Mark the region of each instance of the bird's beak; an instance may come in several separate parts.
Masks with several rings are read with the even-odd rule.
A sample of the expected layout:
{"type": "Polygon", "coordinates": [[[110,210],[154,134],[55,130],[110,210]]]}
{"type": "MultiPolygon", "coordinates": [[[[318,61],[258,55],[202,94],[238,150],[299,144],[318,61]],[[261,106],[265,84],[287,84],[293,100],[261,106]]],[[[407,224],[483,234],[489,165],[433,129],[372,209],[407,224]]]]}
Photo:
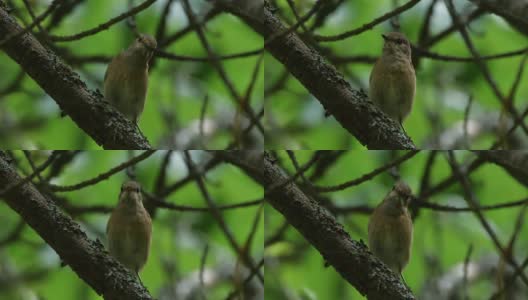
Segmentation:
{"type": "Polygon", "coordinates": [[[384,40],[387,41],[387,36],[383,34],[381,35],[384,40]]]}

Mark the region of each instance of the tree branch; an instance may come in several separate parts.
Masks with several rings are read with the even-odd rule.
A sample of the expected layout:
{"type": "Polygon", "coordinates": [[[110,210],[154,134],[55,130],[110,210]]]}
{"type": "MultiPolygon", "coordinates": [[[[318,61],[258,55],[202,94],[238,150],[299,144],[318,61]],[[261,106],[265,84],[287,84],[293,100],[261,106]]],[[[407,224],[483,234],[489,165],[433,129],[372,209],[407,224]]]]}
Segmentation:
{"type": "MultiPolygon", "coordinates": [[[[266,200],[278,211],[319,251],[326,261],[336,269],[342,277],[370,300],[385,299],[415,299],[410,290],[400,282],[399,278],[392,272],[378,259],[374,257],[363,242],[354,241],[333,216],[308,196],[294,183],[290,183],[269,193],[265,192],[266,200]]],[[[288,177],[281,168],[276,165],[274,159],[269,152],[264,152],[264,158],[263,179],[262,183],[266,189],[270,186],[275,185],[288,179],[288,177]]]]}
{"type": "MultiPolygon", "coordinates": [[[[115,260],[110,257],[99,240],[94,241],[89,239],[84,231],[82,231],[79,225],[61,211],[56,205],[37,190],[33,184],[25,183],[20,186],[7,192],[3,198],[7,204],[21,216],[42,238],[48,244],[55,250],[62,260],[99,294],[106,299],[114,300],[121,299],[137,299],[146,300],[152,298],[146,289],[136,280],[134,275],[115,260]]],[[[9,163],[9,158],[6,153],[0,151],[0,187],[4,187],[20,181],[22,179],[17,172],[9,163]]]]}
{"type": "Polygon", "coordinates": [[[264,1],[264,19],[262,24],[258,19],[247,17],[249,15],[225,1],[219,1],[222,8],[239,17],[267,40],[271,38],[265,45],[266,49],[294,75],[305,87],[311,94],[315,96],[327,111],[334,116],[339,123],[359,140],[362,144],[371,149],[415,149],[415,146],[410,138],[403,133],[398,123],[388,117],[372,103],[364,93],[352,89],[349,84],[333,66],[325,62],[324,58],[313,49],[306,45],[296,33],[280,34],[288,30],[282,22],[273,14],[273,9],[268,1],[264,1]]]}
{"type": "Polygon", "coordinates": [[[524,34],[524,35],[528,35],[528,0],[468,0],[484,10],[488,10],[497,15],[501,17],[520,32],[524,34]]]}
{"type": "MultiPolygon", "coordinates": [[[[136,126],[105,101],[100,93],[89,90],[84,82],[80,80],[79,75],[75,72],[50,50],[45,48],[30,32],[7,40],[1,48],[5,52],[24,69],[46,93],[52,97],[63,111],[83,130],[94,139],[96,143],[107,149],[147,149],[151,148],[147,139],[141,134],[136,126]]],[[[5,9],[5,4],[0,0],[0,36],[7,36],[15,32],[20,32],[24,30],[9,14],[5,9]]]]}
{"type": "Polygon", "coordinates": [[[497,150],[493,151],[472,151],[476,154],[481,158],[492,162],[505,169],[512,177],[525,186],[528,186],[528,154],[523,151],[502,151],[497,150]]]}

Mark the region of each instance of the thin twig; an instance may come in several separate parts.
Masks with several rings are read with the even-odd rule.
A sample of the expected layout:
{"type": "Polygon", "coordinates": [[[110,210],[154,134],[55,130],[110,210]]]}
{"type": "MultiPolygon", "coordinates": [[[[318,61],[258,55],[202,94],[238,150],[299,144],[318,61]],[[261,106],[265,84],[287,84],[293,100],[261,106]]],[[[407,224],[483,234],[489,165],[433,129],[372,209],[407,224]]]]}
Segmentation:
{"type": "Polygon", "coordinates": [[[378,175],[387,170],[393,167],[401,164],[414,156],[420,152],[418,151],[410,151],[405,154],[391,162],[372,171],[356,179],[351,180],[337,185],[331,186],[317,186],[315,185],[311,187],[318,192],[333,192],[346,189],[347,188],[358,185],[373,178],[378,175]]]}
{"type": "MultiPolygon", "coordinates": [[[[210,195],[201,176],[196,176],[195,181],[202,195],[209,207],[212,215],[217,222],[230,244],[231,246],[239,256],[247,267],[251,270],[256,270],[257,268],[246,250],[242,249],[238,244],[233,234],[227,225],[224,219],[222,214],[213,200],[210,195]]],[[[190,173],[196,174],[197,170],[188,151],[184,151],[185,156],[185,160],[190,173]]],[[[264,277],[259,271],[257,275],[260,281],[264,284],[264,277]]]]}
{"type": "Polygon", "coordinates": [[[12,190],[17,188],[30,181],[35,177],[37,176],[44,170],[53,162],[56,157],[56,152],[53,152],[43,164],[37,168],[35,170],[33,173],[25,177],[20,180],[9,185],[0,190],[0,197],[4,196],[12,190]]]}
{"type": "Polygon", "coordinates": [[[204,281],[204,271],[207,257],[209,248],[209,244],[207,243],[206,242],[203,253],[201,257],[200,264],[200,271],[199,276],[200,288],[202,299],[206,299],[204,281]]]}
{"type": "Polygon", "coordinates": [[[461,297],[465,300],[469,299],[467,293],[467,282],[468,270],[468,266],[473,249],[473,245],[471,244],[470,244],[466,253],[466,255],[464,261],[463,274],[462,287],[463,297],[461,297]]]}
{"type": "Polygon", "coordinates": [[[19,37],[28,32],[35,26],[44,20],[55,8],[61,4],[64,0],[54,0],[47,9],[46,11],[39,16],[35,18],[33,22],[22,30],[17,32],[12,33],[6,36],[4,39],[0,40],[0,47],[1,47],[6,43],[10,41],[11,39],[19,37]]]}
{"type": "Polygon", "coordinates": [[[470,111],[472,104],[473,100],[473,96],[471,94],[468,99],[466,107],[464,111],[463,131],[464,137],[464,141],[466,145],[466,149],[470,149],[470,146],[468,134],[468,122],[470,111]]]}
{"type": "Polygon", "coordinates": [[[90,36],[107,29],[119,22],[140,12],[152,5],[156,0],[146,0],[146,1],[137,6],[118,16],[113,18],[106,22],[98,25],[97,27],[87,30],[83,31],[79,33],[67,36],[60,36],[50,35],[49,37],[51,41],[60,42],[79,40],[88,36],[90,36]]]}
{"type": "MultiPolygon", "coordinates": [[[[183,7],[189,21],[189,23],[195,25],[195,30],[201,43],[203,47],[207,53],[211,63],[216,70],[232,96],[237,105],[241,106],[243,101],[241,97],[236,90],[233,83],[229,78],[221,63],[216,54],[211,47],[208,42],[204,32],[191,9],[190,5],[188,0],[183,0],[183,7]]],[[[253,111],[251,107],[242,107],[248,116],[250,120],[254,121],[257,127],[262,134],[265,134],[265,130],[253,111]]]]}
{"type": "Polygon", "coordinates": [[[106,172],[99,175],[95,177],[73,185],[61,186],[56,185],[52,184],[48,184],[47,187],[50,191],[57,192],[67,192],[76,190],[84,188],[95,184],[99,182],[107,179],[118,172],[124,170],[130,166],[134,165],[150,156],[155,153],[155,150],[147,150],[141,154],[113,168],[106,172]]]}
{"type": "Polygon", "coordinates": [[[528,134],[528,128],[522,120],[517,112],[514,107],[508,107],[506,99],[500,90],[497,84],[492,77],[487,66],[474,46],[464,25],[459,18],[453,5],[452,0],[446,0],[445,2],[448,9],[450,15],[452,19],[463,39],[468,49],[471,53],[475,59],[475,62],[482,72],[485,79],[497,98],[505,110],[509,111],[512,116],[514,120],[519,120],[521,128],[528,134]]]}
{"type": "Polygon", "coordinates": [[[391,18],[394,16],[398,15],[416,5],[421,0],[412,0],[397,8],[392,11],[381,16],[366,24],[365,24],[358,28],[339,34],[331,36],[313,35],[313,37],[316,41],[325,42],[336,41],[343,40],[352,36],[358,35],[391,18]]]}
{"type": "MultiPolygon", "coordinates": [[[[499,252],[502,258],[506,261],[516,270],[521,270],[520,266],[517,263],[510,255],[508,255],[504,248],[501,244],[496,234],[489,223],[483,215],[480,208],[479,202],[475,199],[475,195],[471,189],[468,177],[461,170],[451,149],[448,153],[448,161],[451,167],[453,174],[456,176],[462,187],[464,192],[464,198],[470,207],[474,209],[473,211],[495,246],[499,252]]],[[[523,282],[528,286],[528,279],[526,275],[521,271],[520,275],[523,282]]]]}

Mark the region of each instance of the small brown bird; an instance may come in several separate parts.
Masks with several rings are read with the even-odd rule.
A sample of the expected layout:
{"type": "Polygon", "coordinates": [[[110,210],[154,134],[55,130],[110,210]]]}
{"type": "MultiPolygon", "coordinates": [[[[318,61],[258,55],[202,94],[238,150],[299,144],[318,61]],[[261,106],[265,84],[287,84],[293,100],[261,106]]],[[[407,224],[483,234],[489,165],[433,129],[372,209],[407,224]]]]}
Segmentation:
{"type": "Polygon", "coordinates": [[[403,129],[403,120],[411,113],[416,87],[416,78],[414,69],[411,58],[411,48],[410,43],[406,37],[401,33],[397,32],[391,32],[382,36],[385,41],[381,57],[376,61],[370,75],[370,98],[383,112],[393,119],[400,123],[403,129]]]}
{"type": "Polygon", "coordinates": [[[130,47],[113,58],[106,71],[104,81],[104,98],[129,119],[137,124],[144,107],[148,84],[148,77],[149,61],[153,54],[153,48],[157,48],[157,43],[155,39],[149,35],[143,34],[133,42],[130,47]]]}
{"type": "Polygon", "coordinates": [[[393,188],[379,205],[375,209],[370,219],[368,227],[368,233],[369,247],[373,254],[385,263],[395,273],[400,274],[409,261],[411,250],[413,230],[412,220],[407,209],[409,203],[412,198],[412,193],[410,187],[401,180],[395,184],[393,188]]]}
{"type": "Polygon", "coordinates": [[[122,185],[118,203],[111,215],[108,222],[106,231],[108,240],[108,246],[110,254],[139,277],[139,272],[145,264],[148,258],[151,239],[152,225],[150,216],[143,206],[140,184],[134,181],[128,181],[122,185]]]}

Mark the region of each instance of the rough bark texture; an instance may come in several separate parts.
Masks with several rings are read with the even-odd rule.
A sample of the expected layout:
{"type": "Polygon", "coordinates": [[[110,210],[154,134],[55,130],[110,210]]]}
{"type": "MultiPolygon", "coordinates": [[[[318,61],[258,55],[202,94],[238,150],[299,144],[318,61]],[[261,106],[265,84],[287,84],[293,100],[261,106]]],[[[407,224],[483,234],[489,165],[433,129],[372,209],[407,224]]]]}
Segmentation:
{"type": "MultiPolygon", "coordinates": [[[[30,33],[25,33],[20,36],[10,39],[1,49],[22,67],[27,74],[31,76],[42,89],[55,100],[61,109],[83,130],[93,138],[95,142],[107,149],[146,149],[151,148],[148,141],[139,131],[135,125],[110,106],[99,92],[90,91],[86,85],[72,69],[61,61],[55,54],[45,47],[30,33]]],[[[5,9],[5,4],[0,1],[0,34],[1,40],[10,35],[24,30],[9,14],[5,9]]]]}
{"type": "Polygon", "coordinates": [[[510,175],[523,185],[528,186],[528,152],[524,151],[508,151],[497,150],[493,151],[473,151],[482,158],[492,162],[500,166],[506,170],[510,175]]]}
{"type": "Polygon", "coordinates": [[[326,261],[338,271],[340,275],[370,300],[395,299],[415,299],[410,290],[379,260],[373,256],[364,243],[352,240],[349,235],[337,221],[323,207],[303,193],[294,183],[290,183],[269,192],[268,187],[283,182],[288,178],[280,167],[276,166],[270,153],[265,152],[264,159],[263,182],[267,201],[286,218],[288,222],[292,225],[319,251],[326,261]]]}
{"type": "MultiPolygon", "coordinates": [[[[294,33],[289,33],[273,40],[266,45],[266,49],[279,61],[300,81],[311,94],[315,96],[327,111],[347,130],[352,134],[364,145],[370,149],[415,149],[415,146],[411,140],[400,128],[399,124],[382,113],[368,98],[364,93],[352,89],[349,84],[337,70],[330,64],[324,61],[323,57],[313,49],[309,47],[294,33]]],[[[275,35],[288,30],[279,19],[274,15],[273,10],[269,2],[265,1],[263,12],[264,16],[263,23],[238,8],[221,1],[223,8],[238,16],[267,40],[275,35]]]]}
{"type": "Polygon", "coordinates": [[[500,16],[504,19],[511,25],[524,35],[528,35],[528,0],[468,0],[483,9],[491,11],[495,14],[500,16]]]}
{"type": "MultiPolygon", "coordinates": [[[[95,291],[106,299],[114,300],[123,299],[152,299],[147,290],[136,280],[134,275],[115,260],[109,256],[100,242],[89,239],[79,225],[66,215],[49,199],[42,194],[29,182],[13,189],[3,196],[6,203],[22,217],[24,221],[28,224],[54,249],[64,262],[74,270],[80,278],[92,287],[95,291]]],[[[9,157],[4,153],[0,151],[0,190],[22,179],[9,163],[9,157]]]]}

